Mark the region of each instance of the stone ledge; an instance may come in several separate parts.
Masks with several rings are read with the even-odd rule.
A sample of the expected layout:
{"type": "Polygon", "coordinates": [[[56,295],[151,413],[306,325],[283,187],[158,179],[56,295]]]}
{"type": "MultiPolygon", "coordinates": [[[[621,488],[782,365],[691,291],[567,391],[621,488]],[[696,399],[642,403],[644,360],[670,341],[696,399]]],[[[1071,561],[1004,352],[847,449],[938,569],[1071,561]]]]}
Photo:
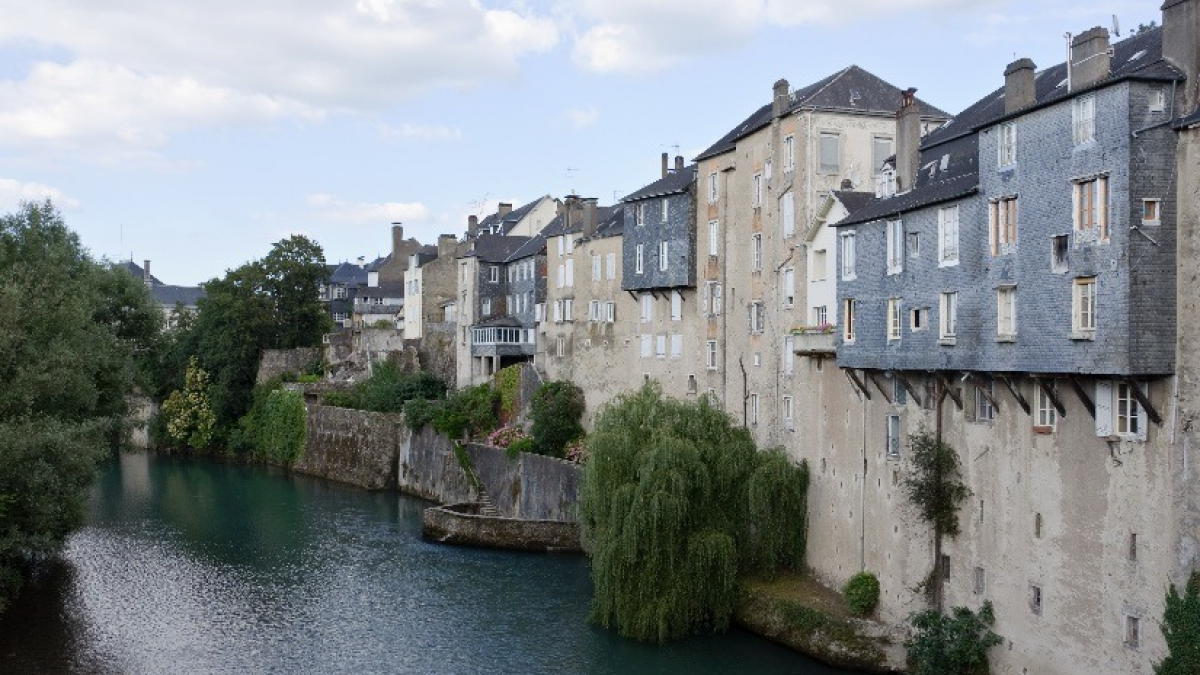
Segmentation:
{"type": "Polygon", "coordinates": [[[423,515],[423,537],[429,540],[448,544],[519,550],[549,552],[582,552],[579,524],[574,522],[539,520],[527,520],[483,515],[479,513],[480,503],[462,503],[439,507],[426,508],[423,515]]]}

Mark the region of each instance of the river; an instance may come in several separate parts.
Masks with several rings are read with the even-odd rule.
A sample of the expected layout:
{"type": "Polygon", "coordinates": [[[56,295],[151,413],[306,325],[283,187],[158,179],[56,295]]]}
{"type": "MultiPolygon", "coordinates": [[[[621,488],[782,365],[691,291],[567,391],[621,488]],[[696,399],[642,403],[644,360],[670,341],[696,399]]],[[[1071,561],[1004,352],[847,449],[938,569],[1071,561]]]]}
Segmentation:
{"type": "Polygon", "coordinates": [[[591,587],[583,556],[530,554],[440,546],[420,539],[421,512],[429,503],[393,492],[371,493],[278,471],[134,453],[104,466],[90,499],[88,525],[69,539],[62,561],[45,565],[0,622],[0,672],[117,674],[200,673],[614,673],[716,673],[832,675],[840,673],[740,630],[658,646],[637,643],[585,623],[591,587]]]}

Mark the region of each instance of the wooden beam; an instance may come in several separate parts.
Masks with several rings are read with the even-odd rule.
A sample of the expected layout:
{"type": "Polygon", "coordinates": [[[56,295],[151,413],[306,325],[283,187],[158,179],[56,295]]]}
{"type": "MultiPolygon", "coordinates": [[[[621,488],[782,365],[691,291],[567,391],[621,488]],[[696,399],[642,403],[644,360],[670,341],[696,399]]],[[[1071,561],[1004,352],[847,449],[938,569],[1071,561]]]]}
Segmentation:
{"type": "Polygon", "coordinates": [[[1161,427],[1163,421],[1161,416],[1152,405],[1147,397],[1141,390],[1138,384],[1132,380],[1125,381],[1129,386],[1134,397],[1152,422],[1161,427]]]}
{"type": "Polygon", "coordinates": [[[844,369],[847,376],[865,396],[868,401],[871,397],[869,390],[856,374],[853,369],[844,369]]]}
{"type": "Polygon", "coordinates": [[[943,385],[942,389],[945,394],[951,397],[960,411],[963,410],[963,404],[962,400],[956,392],[948,379],[940,372],[936,375],[943,385]]]}
{"type": "Polygon", "coordinates": [[[1005,386],[1022,409],[1027,415],[1031,415],[1031,407],[1029,403],[1021,394],[1018,389],[1014,386],[1009,377],[1005,376],[997,377],[1005,386]]]}
{"type": "Polygon", "coordinates": [[[1089,397],[1076,377],[1071,377],[1070,381],[1072,388],[1091,416],[1095,420],[1096,412],[1094,402],[1089,397]]]}
{"type": "Polygon", "coordinates": [[[1053,379],[1042,378],[1038,377],[1033,380],[1051,402],[1055,409],[1059,418],[1065,419],[1066,413],[1065,406],[1058,397],[1054,389],[1048,382],[1053,383],[1053,379]]]}
{"type": "Polygon", "coordinates": [[[981,379],[976,374],[970,374],[968,379],[972,384],[992,406],[994,412],[1000,412],[1000,407],[998,402],[987,389],[981,379]]]}
{"type": "Polygon", "coordinates": [[[886,402],[889,404],[893,403],[891,394],[888,392],[880,382],[876,371],[868,370],[864,372],[869,380],[874,383],[886,402]]]}
{"type": "Polygon", "coordinates": [[[907,393],[911,397],[918,407],[922,407],[922,403],[920,397],[915,389],[903,374],[897,371],[891,371],[892,377],[898,379],[907,393]]]}

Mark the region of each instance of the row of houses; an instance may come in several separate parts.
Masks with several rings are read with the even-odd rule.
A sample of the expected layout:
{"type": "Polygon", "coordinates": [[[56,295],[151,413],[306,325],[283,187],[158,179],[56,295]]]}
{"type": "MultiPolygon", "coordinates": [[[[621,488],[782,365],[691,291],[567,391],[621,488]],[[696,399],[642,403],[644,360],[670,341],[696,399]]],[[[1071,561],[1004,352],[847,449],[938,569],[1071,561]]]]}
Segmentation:
{"type": "Polygon", "coordinates": [[[1190,454],[1200,407],[1197,276],[1200,271],[1200,0],[1167,0],[1161,25],[1116,42],[1100,27],[1072,36],[1069,61],[1043,68],[1023,58],[990,76],[994,89],[955,116],[854,65],[800,88],[778,80],[768,100],[689,163],[663,155],[660,176],[610,207],[584,196],[545,197],[468,222],[466,233],[405,254],[403,325],[405,339],[437,339],[454,352],[458,386],[481,383],[512,362],[532,362],[546,378],[572,380],[585,390],[589,419],[614,396],[654,379],[673,397],[710,396],[764,446],[781,446],[811,467],[808,563],[816,575],[835,586],[863,568],[878,573],[883,588],[880,618],[898,624],[924,604],[915,588],[934,568],[947,604],[977,608],[990,599],[1006,644],[992,653],[998,673],[1149,672],[1166,651],[1158,626],[1166,583],[1183,583],[1200,562],[1200,495],[1190,454]],[[904,499],[908,436],[935,428],[959,453],[971,495],[960,516],[963,532],[934,555],[933,538],[904,499]]]}

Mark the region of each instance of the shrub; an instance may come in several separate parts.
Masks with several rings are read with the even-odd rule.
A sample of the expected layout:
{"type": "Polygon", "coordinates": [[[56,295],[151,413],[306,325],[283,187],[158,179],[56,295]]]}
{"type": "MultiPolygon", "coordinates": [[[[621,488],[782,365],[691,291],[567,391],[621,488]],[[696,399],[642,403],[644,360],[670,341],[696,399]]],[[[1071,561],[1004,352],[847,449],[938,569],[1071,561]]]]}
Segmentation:
{"type": "Polygon", "coordinates": [[[435,429],[453,439],[464,437],[479,438],[497,426],[496,409],[499,395],[486,383],[477,386],[461,389],[450,396],[442,403],[432,422],[435,429]]]}
{"type": "Polygon", "coordinates": [[[568,443],[564,449],[565,459],[581,465],[586,463],[588,458],[588,449],[584,439],[576,439],[568,443]]]}
{"type": "Polygon", "coordinates": [[[418,399],[440,399],[445,395],[446,386],[439,378],[427,372],[411,373],[402,372],[396,365],[389,361],[376,364],[370,377],[354,385],[349,391],[337,392],[326,392],[323,396],[323,401],[327,405],[380,412],[401,412],[409,400],[418,399]]]}
{"type": "Polygon", "coordinates": [[[518,400],[522,368],[522,364],[515,364],[504,368],[495,375],[495,385],[500,397],[500,412],[502,420],[506,424],[517,417],[518,412],[518,400]]]}
{"type": "Polygon", "coordinates": [[[877,606],[880,592],[880,586],[877,578],[873,573],[864,571],[856,574],[847,581],[842,590],[851,613],[856,616],[866,616],[872,613],[877,606]]]}
{"type": "Polygon", "coordinates": [[[511,459],[516,459],[520,453],[533,453],[534,449],[534,443],[532,437],[524,437],[513,442],[506,447],[506,455],[511,459]]]}
{"type": "Polygon", "coordinates": [[[1194,675],[1200,671],[1200,573],[1193,573],[1182,596],[1173,584],[1167,591],[1163,621],[1160,627],[1168,649],[1168,657],[1154,666],[1155,675],[1194,675]]]}
{"type": "Polygon", "coordinates": [[[994,624],[994,613],[990,601],[985,601],[978,614],[965,607],[954,607],[948,617],[931,609],[911,616],[909,620],[915,633],[905,642],[910,675],[985,675],[989,672],[988,651],[993,647],[1002,643],[1003,639],[989,628],[994,624]]]}
{"type": "Polygon", "coordinates": [[[302,395],[296,392],[259,386],[255,389],[250,411],[239,422],[241,442],[247,444],[253,455],[259,459],[278,464],[289,464],[297,460],[304,450],[306,434],[306,413],[302,395]]]}
{"type": "Polygon", "coordinates": [[[520,427],[503,426],[491,432],[487,437],[486,442],[489,445],[502,448],[507,448],[513,443],[523,439],[529,438],[528,434],[520,427]]]}
{"type": "Polygon", "coordinates": [[[565,381],[550,381],[542,384],[534,394],[531,406],[532,430],[536,453],[558,457],[563,457],[564,448],[568,442],[583,435],[583,429],[580,421],[586,405],[582,389],[572,383],[565,381]]]}
{"type": "Polygon", "coordinates": [[[427,424],[431,423],[441,409],[442,401],[432,401],[421,398],[417,398],[408,401],[403,410],[408,426],[414,430],[419,430],[427,424]]]}

